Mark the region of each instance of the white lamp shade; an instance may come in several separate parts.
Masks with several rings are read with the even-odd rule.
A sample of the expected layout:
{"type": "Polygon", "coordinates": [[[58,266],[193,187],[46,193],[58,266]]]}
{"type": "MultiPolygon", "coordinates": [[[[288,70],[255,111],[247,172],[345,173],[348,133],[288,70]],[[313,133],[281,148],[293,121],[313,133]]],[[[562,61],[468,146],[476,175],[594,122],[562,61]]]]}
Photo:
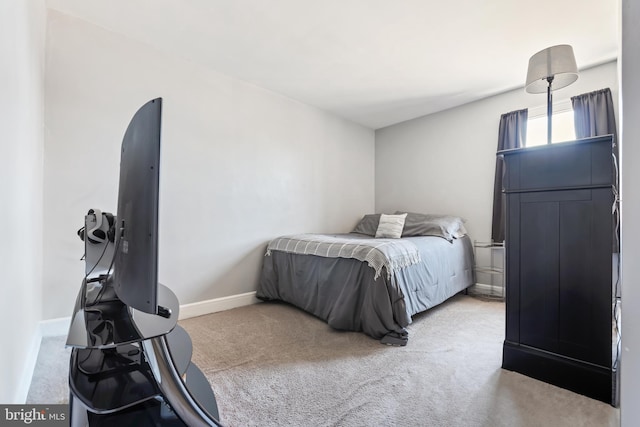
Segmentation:
{"type": "Polygon", "coordinates": [[[572,47],[569,45],[557,45],[545,49],[538,52],[531,57],[529,61],[525,90],[529,93],[546,93],[549,85],[547,79],[553,77],[551,89],[554,90],[562,88],[571,84],[577,80],[578,76],[578,71],[572,47]]]}

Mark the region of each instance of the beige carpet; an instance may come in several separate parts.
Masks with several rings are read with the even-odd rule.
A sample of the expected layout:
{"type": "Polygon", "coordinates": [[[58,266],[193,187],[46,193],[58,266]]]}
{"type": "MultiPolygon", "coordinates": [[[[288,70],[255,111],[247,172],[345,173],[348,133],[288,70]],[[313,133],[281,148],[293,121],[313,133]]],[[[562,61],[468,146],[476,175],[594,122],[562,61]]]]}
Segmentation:
{"type": "MultiPolygon", "coordinates": [[[[182,321],[181,325],[191,334],[194,346],[193,360],[207,376],[216,394],[222,422],[227,426],[596,426],[619,426],[619,410],[608,405],[500,368],[504,323],[504,304],[460,295],[436,308],[415,317],[409,329],[410,337],[407,347],[388,347],[360,333],[334,331],[320,320],[283,303],[263,303],[182,321]]],[[[64,376],[65,373],[48,371],[48,376],[64,376]]],[[[48,404],[57,400],[54,396],[49,396],[48,404]]]]}
{"type": "Polygon", "coordinates": [[[285,304],[261,304],[183,321],[182,326],[191,334],[194,344],[194,361],[203,369],[217,394],[222,421],[229,426],[369,426],[374,425],[395,426],[615,426],[619,424],[617,410],[608,405],[500,368],[504,335],[504,304],[459,295],[443,305],[417,316],[409,329],[410,337],[407,347],[388,347],[360,333],[334,331],[321,321],[285,304]]]}

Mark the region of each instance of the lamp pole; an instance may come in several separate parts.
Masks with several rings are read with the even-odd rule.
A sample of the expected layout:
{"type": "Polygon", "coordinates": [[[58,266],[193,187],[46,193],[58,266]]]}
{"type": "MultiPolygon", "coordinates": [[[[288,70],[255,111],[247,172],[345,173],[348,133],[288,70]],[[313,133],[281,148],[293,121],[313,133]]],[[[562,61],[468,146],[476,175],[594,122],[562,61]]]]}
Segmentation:
{"type": "Polygon", "coordinates": [[[547,115],[548,119],[547,134],[547,143],[550,144],[552,143],[552,93],[551,89],[553,80],[555,79],[553,75],[546,78],[548,83],[547,94],[547,115]]]}

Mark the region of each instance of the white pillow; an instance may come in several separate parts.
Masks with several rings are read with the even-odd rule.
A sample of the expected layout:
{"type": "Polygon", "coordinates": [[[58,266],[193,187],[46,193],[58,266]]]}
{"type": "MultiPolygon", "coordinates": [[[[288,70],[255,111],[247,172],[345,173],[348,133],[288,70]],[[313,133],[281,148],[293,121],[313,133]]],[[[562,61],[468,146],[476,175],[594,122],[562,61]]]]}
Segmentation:
{"type": "Polygon", "coordinates": [[[458,230],[452,235],[457,239],[461,238],[464,236],[468,234],[466,229],[462,223],[461,224],[460,222],[458,230]]]}
{"type": "Polygon", "coordinates": [[[404,227],[405,221],[407,214],[406,213],[402,214],[394,215],[381,214],[377,230],[376,231],[375,238],[400,238],[404,227]]]}

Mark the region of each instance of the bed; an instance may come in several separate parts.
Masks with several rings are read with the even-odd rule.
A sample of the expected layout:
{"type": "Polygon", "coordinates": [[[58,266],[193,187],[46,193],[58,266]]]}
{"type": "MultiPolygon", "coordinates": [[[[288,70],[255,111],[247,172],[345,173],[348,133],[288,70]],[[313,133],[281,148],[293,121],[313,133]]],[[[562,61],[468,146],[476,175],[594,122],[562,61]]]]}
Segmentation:
{"type": "Polygon", "coordinates": [[[365,215],[353,232],[341,234],[303,234],[277,237],[268,244],[256,296],[262,300],[280,300],[298,307],[322,319],[336,330],[361,331],[385,344],[406,345],[408,338],[407,328],[413,315],[436,306],[474,283],[472,245],[459,218],[459,226],[450,226],[450,220],[433,223],[433,215],[404,213],[391,215],[377,214],[365,215]],[[406,216],[399,234],[392,237],[379,233],[383,217],[406,216]]]}

